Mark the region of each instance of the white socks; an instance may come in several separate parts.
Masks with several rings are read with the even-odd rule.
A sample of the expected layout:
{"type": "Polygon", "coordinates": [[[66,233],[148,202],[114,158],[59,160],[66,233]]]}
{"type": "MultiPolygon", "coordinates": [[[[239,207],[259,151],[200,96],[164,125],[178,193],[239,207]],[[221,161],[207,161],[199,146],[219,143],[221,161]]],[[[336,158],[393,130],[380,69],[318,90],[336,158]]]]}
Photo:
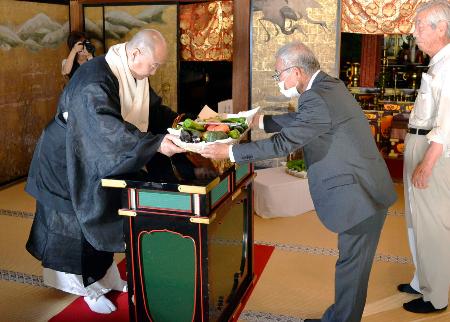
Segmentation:
{"type": "Polygon", "coordinates": [[[84,297],[84,301],[88,304],[89,308],[94,312],[104,314],[109,314],[116,310],[117,309],[115,305],[108,299],[103,295],[95,299],[92,299],[86,296],[84,297]]]}
{"type": "Polygon", "coordinates": [[[128,289],[127,282],[121,279],[120,280],[116,282],[112,289],[113,290],[121,292],[128,292],[128,289]]]}
{"type": "MultiPolygon", "coordinates": [[[[94,312],[104,314],[110,314],[117,309],[115,305],[107,298],[103,294],[97,298],[91,298],[85,295],[84,300],[88,305],[90,309],[94,312]]],[[[127,282],[119,278],[113,283],[112,290],[123,292],[128,292],[127,282]]]]}

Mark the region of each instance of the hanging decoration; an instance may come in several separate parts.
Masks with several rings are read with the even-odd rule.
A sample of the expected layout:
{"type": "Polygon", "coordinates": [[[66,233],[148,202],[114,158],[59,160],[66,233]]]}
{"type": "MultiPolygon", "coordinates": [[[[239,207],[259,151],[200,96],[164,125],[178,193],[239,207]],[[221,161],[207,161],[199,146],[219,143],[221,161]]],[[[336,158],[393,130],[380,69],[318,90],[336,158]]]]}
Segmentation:
{"type": "Polygon", "coordinates": [[[217,1],[206,3],[192,4],[180,6],[180,27],[181,59],[188,61],[232,61],[233,21],[233,1],[217,1]]]}
{"type": "Polygon", "coordinates": [[[367,34],[408,34],[412,32],[413,23],[416,9],[421,3],[426,2],[426,0],[342,0],[342,18],[341,22],[342,32],[360,33],[367,34]]]}

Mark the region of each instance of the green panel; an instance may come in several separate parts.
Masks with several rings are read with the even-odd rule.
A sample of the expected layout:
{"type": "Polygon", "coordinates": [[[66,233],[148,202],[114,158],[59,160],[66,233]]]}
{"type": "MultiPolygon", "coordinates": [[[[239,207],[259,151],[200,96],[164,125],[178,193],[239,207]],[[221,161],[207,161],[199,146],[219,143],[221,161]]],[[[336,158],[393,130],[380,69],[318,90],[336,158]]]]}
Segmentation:
{"type": "Polygon", "coordinates": [[[212,205],[213,205],[225,195],[228,193],[229,179],[229,177],[227,177],[217,185],[211,192],[211,197],[212,205]]]}
{"type": "Polygon", "coordinates": [[[187,211],[191,211],[191,195],[182,193],[159,192],[147,191],[139,191],[139,206],[143,206],[155,208],[170,209],[182,210],[187,211]]]}
{"type": "Polygon", "coordinates": [[[208,247],[208,292],[210,321],[220,321],[219,317],[222,313],[224,309],[224,299],[229,300],[235,298],[239,286],[247,275],[248,269],[248,245],[245,241],[244,236],[246,212],[246,202],[235,201],[230,209],[220,219],[216,219],[212,224],[207,225],[208,247]]]}
{"type": "Polygon", "coordinates": [[[249,173],[250,173],[250,164],[247,163],[247,164],[240,165],[239,168],[236,169],[236,183],[237,183],[244,177],[249,173]]]}
{"type": "Polygon", "coordinates": [[[157,322],[174,321],[180,322],[187,321],[192,321],[195,308],[196,278],[195,280],[196,268],[196,260],[195,243],[191,238],[182,236],[172,232],[163,231],[159,232],[146,233],[141,239],[141,252],[143,279],[143,283],[146,294],[146,304],[153,321],[157,322]]]}

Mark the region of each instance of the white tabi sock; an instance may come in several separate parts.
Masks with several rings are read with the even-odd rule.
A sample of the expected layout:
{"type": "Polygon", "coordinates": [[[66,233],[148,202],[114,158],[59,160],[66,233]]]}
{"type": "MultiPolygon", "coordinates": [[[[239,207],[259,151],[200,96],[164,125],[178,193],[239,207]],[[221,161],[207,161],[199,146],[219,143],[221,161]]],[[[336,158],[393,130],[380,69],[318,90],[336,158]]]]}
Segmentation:
{"type": "Polygon", "coordinates": [[[117,309],[115,305],[107,298],[103,295],[101,295],[101,296],[95,299],[90,298],[87,296],[84,297],[84,301],[88,304],[89,308],[94,312],[104,314],[109,314],[116,310],[117,309]]]}
{"type": "Polygon", "coordinates": [[[121,292],[128,292],[128,288],[127,283],[126,281],[120,279],[120,280],[116,282],[112,289],[113,290],[121,292]]]}

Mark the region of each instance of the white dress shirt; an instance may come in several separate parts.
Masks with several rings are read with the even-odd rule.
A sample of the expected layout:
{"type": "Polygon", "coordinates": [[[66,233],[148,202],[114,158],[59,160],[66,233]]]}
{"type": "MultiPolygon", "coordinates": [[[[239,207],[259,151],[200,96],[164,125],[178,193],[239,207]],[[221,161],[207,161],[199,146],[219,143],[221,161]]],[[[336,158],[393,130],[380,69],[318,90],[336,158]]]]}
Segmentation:
{"type": "MultiPolygon", "coordinates": [[[[321,70],[317,70],[312,76],[309,81],[307,86],[305,90],[306,91],[310,89],[316,77],[320,71],[321,70]]],[[[234,156],[232,150],[233,145],[230,145],[229,148],[229,158],[231,162],[235,162],[234,156]]],[[[263,123],[264,116],[263,116],[259,118],[259,129],[265,130],[264,129],[264,121],[263,123]]]]}
{"type": "Polygon", "coordinates": [[[422,79],[420,88],[412,111],[409,120],[409,127],[431,130],[426,136],[428,141],[432,141],[443,145],[444,157],[450,157],[450,44],[448,44],[443,48],[431,59],[428,72],[422,74],[422,79]]]}

